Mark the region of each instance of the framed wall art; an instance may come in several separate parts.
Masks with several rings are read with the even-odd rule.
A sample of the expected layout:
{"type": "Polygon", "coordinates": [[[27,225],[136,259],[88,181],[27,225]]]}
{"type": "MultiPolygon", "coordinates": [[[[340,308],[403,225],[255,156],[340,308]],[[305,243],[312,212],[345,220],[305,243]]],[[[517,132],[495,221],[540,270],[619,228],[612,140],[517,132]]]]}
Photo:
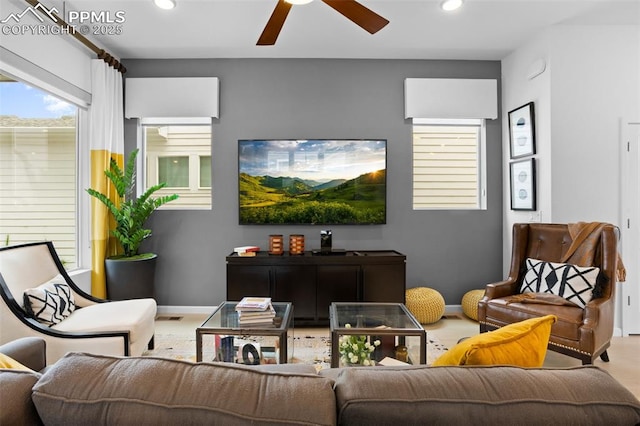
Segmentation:
{"type": "Polygon", "coordinates": [[[535,159],[531,158],[526,160],[511,162],[510,165],[511,210],[525,210],[536,211],[536,182],[535,159]]]}
{"type": "Polygon", "coordinates": [[[535,126],[534,103],[530,102],[513,110],[508,113],[510,144],[510,156],[512,159],[519,158],[535,154],[535,126]]]}

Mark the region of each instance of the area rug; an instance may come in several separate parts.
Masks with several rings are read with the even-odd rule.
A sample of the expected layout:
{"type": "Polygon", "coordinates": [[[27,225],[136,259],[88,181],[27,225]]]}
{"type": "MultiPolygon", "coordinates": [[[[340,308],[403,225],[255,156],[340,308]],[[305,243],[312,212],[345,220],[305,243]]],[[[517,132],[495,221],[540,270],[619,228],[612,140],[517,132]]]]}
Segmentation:
{"type": "MultiPolygon", "coordinates": [[[[331,345],[329,329],[297,329],[289,332],[288,341],[288,362],[314,365],[317,370],[330,367],[331,359],[331,345]]],[[[155,349],[144,351],[143,356],[155,356],[192,361],[196,361],[196,340],[194,331],[193,336],[187,336],[183,334],[157,333],[155,337],[155,349]]],[[[276,338],[267,336],[238,336],[233,339],[236,349],[246,343],[250,343],[259,348],[265,355],[266,359],[274,359],[276,355],[276,338]]],[[[431,364],[436,359],[447,349],[431,331],[427,333],[427,364],[431,364]]],[[[213,361],[216,353],[214,336],[205,335],[203,339],[203,361],[213,361]]],[[[409,353],[419,353],[419,349],[410,345],[412,341],[417,343],[418,339],[409,339],[409,353]]]]}

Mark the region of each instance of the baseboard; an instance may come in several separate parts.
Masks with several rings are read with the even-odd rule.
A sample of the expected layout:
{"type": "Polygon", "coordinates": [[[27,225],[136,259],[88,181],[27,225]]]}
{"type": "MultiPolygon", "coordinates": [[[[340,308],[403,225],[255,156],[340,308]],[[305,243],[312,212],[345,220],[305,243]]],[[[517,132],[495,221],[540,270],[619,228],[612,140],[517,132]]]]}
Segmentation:
{"type": "Polygon", "coordinates": [[[445,305],[445,315],[452,314],[459,314],[463,313],[462,306],[460,305],[445,305]]]}
{"type": "Polygon", "coordinates": [[[169,315],[192,314],[210,314],[214,311],[217,306],[158,306],[157,313],[161,315],[169,315]]]}

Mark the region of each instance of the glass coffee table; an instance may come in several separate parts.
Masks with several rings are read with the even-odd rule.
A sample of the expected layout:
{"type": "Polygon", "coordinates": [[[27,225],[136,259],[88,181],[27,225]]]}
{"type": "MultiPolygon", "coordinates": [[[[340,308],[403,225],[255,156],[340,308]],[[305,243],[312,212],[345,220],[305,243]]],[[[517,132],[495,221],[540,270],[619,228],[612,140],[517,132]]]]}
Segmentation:
{"type": "MultiPolygon", "coordinates": [[[[221,359],[215,359],[219,361],[235,362],[236,355],[238,350],[237,346],[238,342],[244,342],[244,338],[238,339],[234,343],[234,336],[274,336],[277,340],[279,354],[277,359],[278,363],[287,363],[288,349],[287,350],[288,332],[292,316],[293,305],[288,302],[272,302],[276,315],[273,324],[262,324],[242,325],[238,324],[238,315],[235,309],[237,302],[224,301],[196,330],[196,361],[200,363],[203,359],[203,335],[214,335],[215,341],[214,353],[223,355],[221,359]]],[[[247,342],[248,359],[256,360],[256,349],[252,342],[247,342]]]]}
{"type": "Polygon", "coordinates": [[[331,367],[339,367],[341,358],[339,351],[339,341],[342,336],[367,336],[372,344],[376,339],[381,342],[373,354],[377,362],[386,357],[391,358],[396,358],[409,363],[415,363],[426,364],[426,331],[403,303],[368,303],[334,302],[330,306],[331,360],[331,367]],[[414,340],[413,344],[407,343],[407,338],[414,340]]]}

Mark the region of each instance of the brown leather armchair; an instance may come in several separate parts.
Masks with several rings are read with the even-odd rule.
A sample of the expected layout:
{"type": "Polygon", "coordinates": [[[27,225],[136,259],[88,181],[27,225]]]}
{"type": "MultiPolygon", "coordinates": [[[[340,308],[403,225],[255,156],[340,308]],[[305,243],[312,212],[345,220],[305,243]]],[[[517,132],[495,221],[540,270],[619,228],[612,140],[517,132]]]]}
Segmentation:
{"type": "MultiPolygon", "coordinates": [[[[529,300],[519,295],[521,283],[525,273],[525,262],[528,257],[545,261],[561,263],[573,240],[567,224],[532,224],[514,224],[512,256],[509,277],[503,281],[486,285],[485,295],[480,301],[478,307],[478,320],[480,324],[480,333],[499,328],[508,324],[535,317],[551,314],[557,316],[557,321],[552,327],[548,349],[579,359],[585,364],[591,364],[598,356],[605,362],[609,361],[607,352],[613,332],[614,312],[614,295],[618,257],[617,250],[617,237],[613,225],[605,224],[599,227],[599,243],[597,239],[590,261],[578,266],[598,266],[600,270],[594,295],[584,309],[576,305],[548,303],[543,294],[538,301],[529,300]]],[[[566,263],[572,263],[570,258],[566,263]]]]}

